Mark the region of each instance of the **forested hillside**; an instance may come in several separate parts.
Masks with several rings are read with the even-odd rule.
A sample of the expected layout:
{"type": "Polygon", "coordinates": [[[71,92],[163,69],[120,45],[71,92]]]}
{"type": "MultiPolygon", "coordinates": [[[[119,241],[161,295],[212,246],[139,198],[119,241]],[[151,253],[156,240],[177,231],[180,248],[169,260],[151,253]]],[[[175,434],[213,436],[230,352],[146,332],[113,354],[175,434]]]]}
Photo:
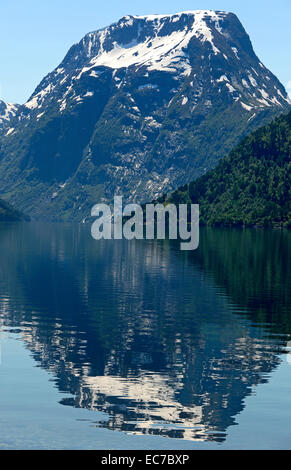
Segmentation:
{"type": "Polygon", "coordinates": [[[290,180],[291,162],[291,113],[277,118],[269,124],[259,129],[244,139],[229,155],[222,159],[216,168],[193,182],[180,188],[176,191],[159,199],[160,202],[172,202],[176,203],[189,202],[200,204],[200,220],[203,225],[250,225],[273,226],[291,226],[291,184],[290,180]]]}

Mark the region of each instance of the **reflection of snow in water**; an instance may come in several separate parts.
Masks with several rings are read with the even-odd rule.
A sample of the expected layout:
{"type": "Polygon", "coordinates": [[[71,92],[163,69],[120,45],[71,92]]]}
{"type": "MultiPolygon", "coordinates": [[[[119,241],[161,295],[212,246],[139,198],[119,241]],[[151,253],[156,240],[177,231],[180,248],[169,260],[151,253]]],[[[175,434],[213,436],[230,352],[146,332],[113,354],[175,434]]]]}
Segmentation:
{"type": "MultiPolygon", "coordinates": [[[[202,424],[202,406],[185,406],[177,401],[175,394],[184,387],[181,381],[174,384],[168,384],[168,377],[157,374],[150,374],[135,378],[126,378],[102,376],[98,377],[86,377],[84,380],[84,387],[88,386],[92,394],[92,409],[94,409],[94,403],[98,402],[101,394],[107,398],[114,397],[123,398],[130,402],[133,407],[134,412],[136,407],[144,417],[140,423],[135,423],[135,433],[140,434],[155,427],[160,428],[165,428],[170,425],[172,429],[181,429],[184,439],[195,440],[193,434],[193,428],[199,426],[201,430],[206,428],[202,424]]],[[[82,395],[79,400],[82,402],[82,395]]]]}
{"type": "MultiPolygon", "coordinates": [[[[105,413],[104,420],[96,423],[98,427],[135,434],[153,435],[203,441],[224,441],[230,427],[236,423],[236,418],[245,407],[244,401],[257,384],[268,382],[269,376],[280,362],[281,344],[266,338],[263,328],[255,328],[244,314],[248,311],[244,305],[233,304],[230,297],[216,285],[212,270],[204,272],[190,255],[182,255],[177,244],[153,242],[94,242],[85,226],[71,234],[72,228],[54,227],[50,234],[45,227],[35,234],[28,223],[28,237],[9,238],[1,254],[3,293],[0,297],[0,320],[5,328],[20,327],[20,336],[39,365],[51,373],[59,389],[72,395],[61,400],[61,404],[105,413]],[[28,257],[23,260],[22,245],[25,239],[28,257]],[[31,252],[38,254],[31,258],[31,252]],[[36,282],[39,290],[34,288],[36,282]]],[[[230,271],[242,291],[242,275],[232,267],[230,271]]],[[[255,310],[261,306],[261,295],[258,303],[252,302],[255,310]]],[[[199,256],[208,256],[209,249],[205,249],[199,256]]],[[[249,286],[246,282],[243,286],[247,296],[249,286]]],[[[282,296],[274,296],[274,306],[282,296]]],[[[216,259],[212,249],[211,259],[216,259]]],[[[230,266],[237,266],[231,259],[230,266]]],[[[221,266],[219,256],[217,262],[221,266]]]]}

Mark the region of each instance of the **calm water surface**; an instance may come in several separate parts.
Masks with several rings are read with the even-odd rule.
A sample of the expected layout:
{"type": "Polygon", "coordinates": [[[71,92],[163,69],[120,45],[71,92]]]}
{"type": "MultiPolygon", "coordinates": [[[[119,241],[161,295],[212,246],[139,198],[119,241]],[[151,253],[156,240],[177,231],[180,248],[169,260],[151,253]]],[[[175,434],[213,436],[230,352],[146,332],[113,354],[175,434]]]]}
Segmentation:
{"type": "Polygon", "coordinates": [[[0,376],[0,449],[35,449],[39,448],[74,449],[124,449],[291,448],[291,347],[291,318],[290,231],[206,229],[201,231],[200,248],[194,252],[181,252],[177,242],[137,241],[94,241],[90,236],[90,227],[65,224],[31,224],[0,224],[0,339],[1,353],[0,376]]]}

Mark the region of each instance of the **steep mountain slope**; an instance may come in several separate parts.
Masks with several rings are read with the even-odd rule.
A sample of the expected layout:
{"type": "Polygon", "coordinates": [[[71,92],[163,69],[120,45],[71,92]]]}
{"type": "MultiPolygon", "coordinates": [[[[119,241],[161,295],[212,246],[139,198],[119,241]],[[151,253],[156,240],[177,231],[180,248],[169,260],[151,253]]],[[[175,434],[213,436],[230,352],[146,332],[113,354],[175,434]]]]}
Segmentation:
{"type": "Polygon", "coordinates": [[[238,225],[291,226],[291,113],[281,116],[268,125],[259,129],[246,138],[226,157],[220,161],[217,167],[206,175],[170,194],[159,199],[163,203],[172,202],[176,203],[191,202],[200,204],[201,223],[212,225],[238,225]]]}
{"type": "Polygon", "coordinates": [[[114,194],[123,194],[127,200],[147,201],[196,178],[215,166],[219,158],[233,148],[243,136],[288,108],[286,91],[274,75],[264,67],[255,54],[248,36],[236,16],[230,13],[209,11],[193,11],[174,15],[128,16],[102,30],[90,33],[70,49],[60,66],[43,79],[28,102],[20,110],[0,141],[0,192],[34,217],[63,218],[81,220],[89,215],[91,206],[102,199],[110,201],[114,194]]]}

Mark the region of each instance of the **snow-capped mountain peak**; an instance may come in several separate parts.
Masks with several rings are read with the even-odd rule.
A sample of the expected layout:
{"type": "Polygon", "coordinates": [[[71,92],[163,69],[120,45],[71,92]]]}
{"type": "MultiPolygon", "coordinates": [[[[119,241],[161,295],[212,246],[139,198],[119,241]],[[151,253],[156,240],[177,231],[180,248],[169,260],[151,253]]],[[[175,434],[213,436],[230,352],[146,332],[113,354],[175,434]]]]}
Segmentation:
{"type": "Polygon", "coordinates": [[[11,192],[11,185],[16,184],[14,203],[26,204],[24,196],[18,196],[19,180],[24,182],[27,193],[27,203],[34,214],[50,211],[52,217],[59,217],[63,213],[78,220],[86,218],[97,197],[110,202],[114,194],[123,194],[127,200],[142,202],[149,201],[203,174],[212,167],[245,135],[289,108],[286,91],[279,81],[260,61],[254,51],[249,37],[235,14],[219,11],[200,10],[167,15],[126,16],[110,26],[87,34],[79,43],[72,46],[59,66],[44,78],[26,104],[21,107],[1,142],[2,158],[0,162],[0,190],[11,192]],[[11,162],[11,154],[16,155],[19,163],[11,162]],[[5,176],[1,181],[1,170],[5,176]]]}
{"type": "Polygon", "coordinates": [[[10,103],[4,103],[6,102],[0,100],[0,127],[1,127],[5,124],[7,124],[9,120],[15,116],[19,108],[19,105],[14,104],[10,103]]]}
{"type": "Polygon", "coordinates": [[[178,81],[197,74],[197,68],[207,70],[210,80],[229,93],[233,100],[240,100],[242,107],[250,112],[257,108],[276,105],[285,105],[288,101],[287,95],[283,87],[258,59],[254,52],[248,35],[235,15],[224,11],[198,10],[168,15],[125,16],[110,26],[88,34],[77,44],[72,47],[61,64],[43,80],[25,106],[32,111],[36,109],[38,116],[40,109],[53,99],[60,88],[65,91],[59,105],[60,111],[64,111],[72,99],[79,103],[94,94],[94,87],[82,96],[74,92],[78,82],[85,77],[99,78],[105,67],[112,71],[116,87],[120,87],[122,83],[115,74],[119,71],[133,69],[137,72],[141,69],[144,74],[154,72],[164,72],[172,74],[178,81]]]}
{"type": "Polygon", "coordinates": [[[100,46],[100,50],[96,57],[91,60],[90,67],[102,65],[114,68],[118,68],[127,67],[133,65],[144,65],[148,66],[150,70],[159,70],[176,71],[177,68],[189,70],[189,59],[185,50],[193,37],[197,37],[202,42],[208,42],[212,47],[214,54],[218,54],[219,50],[214,43],[210,23],[220,35],[222,30],[219,22],[227,17],[227,13],[208,11],[195,11],[191,12],[185,12],[173,15],[128,16],[121,19],[117,25],[110,28],[106,28],[99,32],[100,46]],[[129,42],[125,43],[114,41],[110,47],[106,46],[106,40],[115,28],[123,29],[132,28],[135,22],[137,27],[135,37],[129,38],[129,42]]]}

